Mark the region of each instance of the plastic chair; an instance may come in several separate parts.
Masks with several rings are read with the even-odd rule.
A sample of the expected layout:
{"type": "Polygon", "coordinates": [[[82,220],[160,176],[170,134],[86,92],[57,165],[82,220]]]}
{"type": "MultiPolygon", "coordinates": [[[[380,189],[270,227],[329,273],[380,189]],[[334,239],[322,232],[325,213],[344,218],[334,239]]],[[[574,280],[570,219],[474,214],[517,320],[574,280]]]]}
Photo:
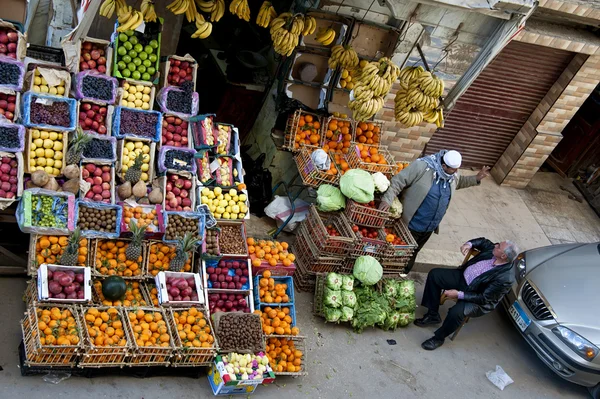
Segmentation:
{"type": "MultiPolygon", "coordinates": [[[[466,255],[461,265],[465,265],[471,258],[476,256],[480,253],[478,250],[471,248],[471,249],[466,255]]],[[[470,316],[466,316],[460,326],[457,329],[452,335],[450,339],[452,341],[455,339],[459,332],[466,323],[470,320],[470,316]]],[[[446,300],[449,300],[443,292],[442,295],[440,299],[440,305],[444,304],[446,300]]]]}

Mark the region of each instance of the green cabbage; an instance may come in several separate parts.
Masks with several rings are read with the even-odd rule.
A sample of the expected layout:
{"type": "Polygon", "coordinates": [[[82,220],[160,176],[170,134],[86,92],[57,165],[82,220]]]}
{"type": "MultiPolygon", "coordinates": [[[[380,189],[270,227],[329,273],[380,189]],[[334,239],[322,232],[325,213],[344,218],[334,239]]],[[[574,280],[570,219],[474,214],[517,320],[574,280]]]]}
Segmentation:
{"type": "Polygon", "coordinates": [[[334,290],[340,290],[342,287],[342,276],[336,273],[331,272],[333,273],[328,273],[327,277],[326,278],[326,285],[329,289],[334,290]]]}
{"type": "Polygon", "coordinates": [[[405,280],[399,283],[399,297],[401,298],[410,299],[410,298],[415,296],[415,285],[413,280],[405,280]]]}
{"type": "Polygon", "coordinates": [[[370,174],[364,170],[356,169],[353,169],[346,171],[340,179],[340,190],[345,196],[359,203],[367,203],[374,200],[374,183],[370,174]]]}
{"type": "Polygon", "coordinates": [[[327,322],[339,322],[339,321],[342,316],[342,310],[328,307],[324,307],[324,315],[327,322]]]}
{"type": "Polygon", "coordinates": [[[354,265],[353,272],[354,277],[358,280],[365,285],[374,285],[381,279],[383,275],[383,271],[382,267],[378,261],[372,256],[366,255],[367,256],[362,256],[357,259],[354,265]]]}
{"type": "Polygon", "coordinates": [[[342,299],[342,303],[344,307],[347,307],[354,308],[356,304],[356,297],[354,293],[350,291],[343,291],[345,290],[341,291],[342,299]]]}
{"type": "Polygon", "coordinates": [[[342,275],[342,290],[351,291],[353,290],[354,282],[354,277],[351,275],[342,275]]]}
{"type": "Polygon", "coordinates": [[[341,291],[337,290],[332,290],[326,287],[324,289],[323,304],[328,307],[334,308],[338,308],[342,306],[342,304],[341,291]]]}
{"type": "Polygon", "coordinates": [[[393,311],[392,312],[388,314],[382,328],[386,330],[395,330],[397,327],[400,321],[401,316],[399,311],[393,311]]]}
{"type": "Polygon", "coordinates": [[[414,312],[409,312],[411,313],[401,313],[399,314],[400,318],[399,322],[399,326],[404,327],[408,325],[415,320],[415,316],[414,312]]]}
{"type": "Polygon", "coordinates": [[[345,207],[345,198],[341,192],[338,188],[327,184],[323,184],[318,188],[317,193],[317,207],[320,211],[327,212],[331,212],[339,210],[345,207]]]}
{"type": "Polygon", "coordinates": [[[385,279],[383,285],[383,294],[389,298],[395,298],[398,294],[398,284],[395,280],[391,279],[385,279]]]}
{"type": "Polygon", "coordinates": [[[352,308],[345,306],[341,308],[341,311],[342,315],[340,319],[340,321],[351,321],[353,317],[354,311],[352,308]]]}
{"type": "Polygon", "coordinates": [[[401,299],[396,302],[395,307],[398,312],[403,313],[409,313],[413,312],[416,308],[416,299],[417,298],[413,297],[409,299],[401,299]]]}

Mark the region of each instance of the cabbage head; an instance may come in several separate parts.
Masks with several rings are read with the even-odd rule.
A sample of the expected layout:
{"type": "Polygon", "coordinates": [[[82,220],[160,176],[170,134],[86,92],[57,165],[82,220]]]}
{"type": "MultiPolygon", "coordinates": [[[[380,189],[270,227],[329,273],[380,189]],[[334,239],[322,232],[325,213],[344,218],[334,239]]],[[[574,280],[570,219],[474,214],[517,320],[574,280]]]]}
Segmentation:
{"type": "Polygon", "coordinates": [[[344,307],[348,307],[353,308],[356,306],[356,296],[353,292],[349,291],[346,291],[342,290],[341,293],[342,299],[342,303],[344,307]]]}
{"type": "Polygon", "coordinates": [[[342,290],[351,291],[353,290],[354,284],[354,277],[351,275],[342,275],[342,290]]]}
{"type": "Polygon", "coordinates": [[[342,310],[328,307],[324,307],[324,315],[327,322],[339,322],[341,317],[342,317],[342,310]]]}
{"type": "Polygon", "coordinates": [[[326,287],[332,290],[340,290],[342,287],[342,276],[336,273],[331,272],[333,273],[329,273],[326,277],[326,287]]]}
{"type": "Polygon", "coordinates": [[[350,307],[345,306],[341,308],[342,317],[341,315],[340,321],[351,321],[353,317],[354,311],[351,307],[350,307]]]}
{"type": "Polygon", "coordinates": [[[391,298],[395,298],[398,294],[398,285],[396,281],[392,279],[385,279],[383,285],[383,293],[386,297],[391,298]]]}
{"type": "Polygon", "coordinates": [[[409,299],[415,297],[415,285],[413,280],[405,280],[399,283],[399,298],[409,299]]]}
{"type": "Polygon", "coordinates": [[[400,313],[399,316],[400,314],[399,326],[403,327],[407,326],[412,322],[415,320],[415,316],[414,312],[409,312],[411,313],[400,313]]]}
{"type": "Polygon", "coordinates": [[[339,210],[345,207],[346,200],[341,191],[336,187],[327,184],[323,184],[318,188],[317,193],[317,207],[320,211],[327,212],[331,212],[339,210]]]}
{"type": "Polygon", "coordinates": [[[399,324],[401,315],[400,312],[396,311],[391,311],[387,316],[382,327],[385,330],[395,330],[399,324]]]}
{"type": "Polygon", "coordinates": [[[345,196],[359,203],[367,203],[374,200],[374,192],[375,188],[373,179],[369,173],[360,169],[352,169],[345,172],[343,176],[340,179],[340,190],[345,196]]]}
{"type": "Polygon", "coordinates": [[[332,290],[326,287],[324,289],[323,299],[323,303],[326,307],[337,308],[341,307],[342,305],[341,291],[337,290],[332,290]]]}
{"type": "Polygon", "coordinates": [[[365,285],[374,285],[382,278],[383,274],[383,270],[381,265],[373,256],[365,255],[367,256],[362,256],[357,259],[354,265],[353,272],[354,277],[358,280],[365,285]]]}

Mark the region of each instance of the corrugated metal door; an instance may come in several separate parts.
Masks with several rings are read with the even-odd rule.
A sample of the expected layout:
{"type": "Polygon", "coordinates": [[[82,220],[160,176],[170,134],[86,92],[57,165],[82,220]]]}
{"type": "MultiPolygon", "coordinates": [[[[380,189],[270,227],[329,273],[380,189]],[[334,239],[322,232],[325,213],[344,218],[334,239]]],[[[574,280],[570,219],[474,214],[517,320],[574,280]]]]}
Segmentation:
{"type": "Polygon", "coordinates": [[[426,147],[426,155],[444,149],[455,149],[462,153],[464,166],[494,165],[543,98],[573,58],[574,53],[547,47],[518,42],[511,42],[502,51],[484,70],[460,98],[445,121],[445,127],[436,131],[426,147]]]}

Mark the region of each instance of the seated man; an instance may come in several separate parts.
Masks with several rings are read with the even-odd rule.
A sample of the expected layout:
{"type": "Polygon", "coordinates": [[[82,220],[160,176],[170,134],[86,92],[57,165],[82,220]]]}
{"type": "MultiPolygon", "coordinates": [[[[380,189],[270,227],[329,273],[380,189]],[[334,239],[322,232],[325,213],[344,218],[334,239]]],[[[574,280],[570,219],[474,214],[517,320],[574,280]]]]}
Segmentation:
{"type": "Polygon", "coordinates": [[[441,319],[438,310],[443,289],[447,298],[457,300],[457,304],[450,309],[441,327],[436,330],[433,337],[423,342],[421,346],[427,350],[433,350],[444,344],[444,339],[455,331],[461,324],[466,316],[477,317],[492,311],[511,287],[514,281],[514,273],[512,267],[512,263],[519,253],[517,246],[509,240],[496,244],[485,238],[477,238],[466,243],[461,247],[461,251],[465,256],[472,248],[481,252],[458,269],[435,268],[431,270],[428,274],[421,305],[428,308],[428,312],[422,318],[415,320],[414,324],[420,327],[440,323],[441,319]]]}

